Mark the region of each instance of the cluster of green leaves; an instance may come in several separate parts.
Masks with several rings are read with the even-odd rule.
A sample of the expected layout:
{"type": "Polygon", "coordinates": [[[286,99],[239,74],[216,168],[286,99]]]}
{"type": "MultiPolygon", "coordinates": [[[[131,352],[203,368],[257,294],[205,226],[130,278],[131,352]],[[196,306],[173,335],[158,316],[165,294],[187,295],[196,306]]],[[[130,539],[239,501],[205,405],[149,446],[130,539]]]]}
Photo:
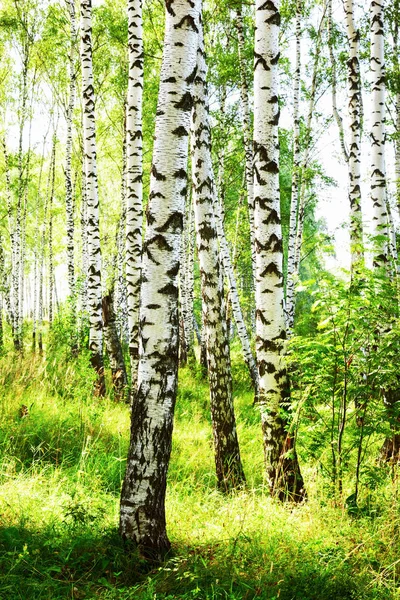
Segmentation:
{"type": "Polygon", "coordinates": [[[298,441],[304,456],[318,463],[335,490],[343,491],[343,485],[349,494],[357,492],[359,480],[371,486],[371,468],[379,457],[379,448],[386,437],[391,437],[398,428],[399,407],[397,399],[400,388],[398,365],[400,354],[400,330],[397,313],[397,288],[384,274],[365,271],[353,282],[326,273],[319,281],[316,290],[314,280],[302,286],[311,288],[313,301],[310,312],[303,316],[302,335],[293,338],[290,344],[290,356],[294,397],[297,405],[299,424],[298,441]]]}

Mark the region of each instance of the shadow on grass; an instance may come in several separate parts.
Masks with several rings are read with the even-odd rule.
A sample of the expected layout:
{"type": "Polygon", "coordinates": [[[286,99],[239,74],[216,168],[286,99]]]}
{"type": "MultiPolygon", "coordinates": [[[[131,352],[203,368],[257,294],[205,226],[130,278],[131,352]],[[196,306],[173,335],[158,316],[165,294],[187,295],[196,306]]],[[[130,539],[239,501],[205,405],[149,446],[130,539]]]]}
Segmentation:
{"type": "Polygon", "coordinates": [[[270,547],[244,536],[233,541],[186,549],[181,543],[173,545],[173,550],[162,566],[150,565],[140,558],[136,552],[125,547],[115,530],[91,532],[90,527],[62,530],[54,527],[41,531],[16,526],[0,528],[0,598],[15,600],[82,598],[98,598],[112,600],[179,600],[218,600],[249,600],[259,598],[269,600],[367,600],[389,598],[368,585],[367,580],[333,552],[318,556],[311,547],[293,549],[286,545],[270,547]]]}

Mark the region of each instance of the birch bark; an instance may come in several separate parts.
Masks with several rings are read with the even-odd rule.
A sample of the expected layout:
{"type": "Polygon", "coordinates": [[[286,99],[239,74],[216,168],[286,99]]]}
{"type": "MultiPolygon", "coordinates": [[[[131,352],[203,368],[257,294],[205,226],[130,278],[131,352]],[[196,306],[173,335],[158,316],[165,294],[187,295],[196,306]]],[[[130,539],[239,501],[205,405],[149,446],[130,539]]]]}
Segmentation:
{"type": "Polygon", "coordinates": [[[250,229],[250,237],[252,257],[252,267],[253,281],[255,276],[255,267],[256,263],[254,237],[254,195],[253,172],[253,155],[249,95],[249,88],[246,73],[246,63],[244,53],[245,46],[243,16],[240,7],[236,14],[236,24],[238,39],[238,53],[241,85],[240,92],[241,102],[242,124],[245,154],[245,173],[247,194],[250,229]]]}
{"type": "Polygon", "coordinates": [[[388,218],[386,204],[386,178],[385,155],[385,69],[384,46],[384,0],[372,0],[370,7],[370,22],[371,44],[370,65],[372,89],[371,94],[372,105],[371,110],[371,130],[370,134],[371,144],[371,197],[373,208],[373,225],[375,237],[375,244],[373,262],[375,267],[382,267],[388,262],[389,256],[388,243],[389,237],[388,218]]]}
{"type": "Polygon", "coordinates": [[[149,201],[147,211],[147,223],[142,265],[142,278],[140,312],[140,352],[138,376],[138,390],[132,406],[130,447],[128,455],[126,472],[121,495],[120,530],[122,538],[132,540],[144,554],[159,559],[171,547],[166,533],[165,510],[166,482],[170,453],[177,385],[179,324],[178,313],[178,279],[184,203],[187,191],[188,136],[192,103],[192,86],[196,71],[196,58],[201,0],[166,0],[166,23],[163,58],[161,71],[149,201]]]}
{"type": "Polygon", "coordinates": [[[87,211],[88,225],[88,301],[90,330],[89,337],[89,347],[91,354],[91,361],[97,375],[96,393],[100,396],[105,395],[105,383],[102,350],[102,300],[101,277],[101,256],[99,222],[99,209],[97,175],[96,153],[95,114],[95,101],[93,83],[92,56],[92,27],[91,20],[92,4],[91,0],[81,0],[81,56],[82,78],[83,128],[83,136],[85,163],[87,211]]]}
{"type": "Polygon", "coordinates": [[[286,333],[283,301],[283,253],[280,211],[278,124],[279,118],[278,93],[279,27],[280,23],[279,0],[256,0],[254,84],[254,177],[256,268],[256,346],[260,385],[259,403],[261,414],[267,480],[272,494],[282,499],[301,500],[304,496],[303,483],[292,438],[289,432],[290,393],[289,384],[284,358],[284,345],[286,333]]]}
{"type": "Polygon", "coordinates": [[[217,480],[219,486],[224,492],[244,485],[245,479],[240,457],[233,403],[229,344],[224,297],[222,265],[219,258],[218,239],[213,208],[216,194],[211,152],[211,136],[208,100],[206,85],[206,64],[202,30],[200,26],[197,56],[197,72],[194,85],[191,131],[191,153],[193,196],[198,255],[201,278],[203,319],[206,341],[211,411],[217,480]]]}
{"type": "Polygon", "coordinates": [[[293,81],[293,159],[292,182],[290,211],[287,268],[287,277],[285,309],[286,313],[286,325],[288,336],[292,333],[294,324],[295,306],[295,286],[297,271],[296,273],[295,249],[298,211],[299,207],[300,177],[300,115],[299,111],[300,99],[301,59],[301,32],[302,0],[297,0],[296,5],[296,56],[295,71],[293,81]]]}
{"type": "Polygon", "coordinates": [[[351,267],[353,271],[364,264],[362,215],[361,204],[361,114],[361,86],[359,54],[360,33],[355,24],[353,0],[344,0],[344,7],[346,18],[346,26],[349,49],[349,57],[347,62],[348,70],[348,109],[350,130],[349,143],[348,163],[350,218],[351,267]]]}
{"type": "Polygon", "coordinates": [[[73,131],[73,114],[75,102],[76,83],[75,62],[75,47],[77,35],[76,27],[75,4],[75,0],[68,0],[68,5],[70,16],[70,44],[69,67],[70,84],[69,91],[69,100],[66,117],[67,127],[65,170],[66,208],[66,214],[67,226],[66,230],[67,236],[67,267],[69,292],[70,296],[73,300],[72,312],[74,312],[75,300],[75,275],[74,252],[74,213],[73,190],[71,170],[72,147],[73,131]]]}
{"type": "Polygon", "coordinates": [[[126,122],[127,178],[126,180],[127,204],[126,217],[126,274],[128,309],[129,347],[131,370],[131,380],[132,398],[135,393],[137,386],[139,351],[139,311],[142,241],[142,105],[143,83],[143,50],[142,27],[142,0],[128,0],[128,55],[129,65],[126,122]]]}

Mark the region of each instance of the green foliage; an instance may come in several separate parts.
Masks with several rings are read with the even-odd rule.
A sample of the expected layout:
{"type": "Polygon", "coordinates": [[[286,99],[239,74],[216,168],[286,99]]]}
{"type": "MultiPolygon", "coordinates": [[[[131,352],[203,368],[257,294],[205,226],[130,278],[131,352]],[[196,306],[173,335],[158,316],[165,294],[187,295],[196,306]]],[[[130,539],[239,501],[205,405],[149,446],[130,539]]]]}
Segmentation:
{"type": "MultiPolygon", "coordinates": [[[[290,354],[294,387],[293,394],[301,413],[300,430],[298,436],[301,450],[308,458],[318,462],[335,489],[341,493],[344,484],[350,494],[356,488],[356,501],[359,480],[369,484],[370,470],[379,453],[379,443],[383,442],[384,436],[393,436],[392,428],[397,429],[399,410],[398,402],[391,399],[397,398],[399,387],[398,363],[400,354],[400,331],[397,319],[397,289],[384,276],[366,271],[351,283],[326,274],[318,282],[317,289],[312,290],[313,302],[311,309],[314,327],[309,333],[293,338],[290,345],[290,354]]],[[[306,314],[303,318],[310,324],[310,316],[306,314]]]]}

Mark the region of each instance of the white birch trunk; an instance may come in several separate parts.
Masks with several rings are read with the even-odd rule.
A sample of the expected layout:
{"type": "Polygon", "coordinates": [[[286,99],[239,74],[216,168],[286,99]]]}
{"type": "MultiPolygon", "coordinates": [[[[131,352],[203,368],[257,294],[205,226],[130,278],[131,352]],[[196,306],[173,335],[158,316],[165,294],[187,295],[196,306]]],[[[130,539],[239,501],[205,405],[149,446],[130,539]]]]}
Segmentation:
{"type": "Polygon", "coordinates": [[[9,160],[5,136],[3,136],[2,141],[3,150],[5,165],[6,195],[7,205],[8,225],[9,229],[11,252],[11,274],[10,297],[10,314],[9,314],[12,332],[14,347],[16,347],[16,335],[17,325],[16,321],[17,317],[17,308],[15,295],[18,289],[17,273],[16,266],[16,256],[17,252],[16,243],[16,223],[12,198],[9,160]]]}
{"type": "Polygon", "coordinates": [[[399,39],[400,15],[400,4],[399,0],[394,0],[392,11],[392,24],[393,50],[393,64],[397,81],[396,80],[395,103],[395,127],[396,131],[395,146],[395,167],[396,189],[396,202],[398,212],[400,216],[400,83],[399,78],[400,80],[399,39]]]}
{"type": "Polygon", "coordinates": [[[288,246],[287,271],[286,298],[285,306],[287,335],[291,335],[294,326],[295,304],[296,263],[295,257],[297,222],[299,205],[300,179],[300,112],[299,114],[300,96],[301,66],[301,32],[302,0],[297,0],[296,5],[296,56],[295,71],[293,81],[293,156],[292,179],[290,212],[288,246]]]}
{"type": "Polygon", "coordinates": [[[142,246],[142,106],[143,84],[143,50],[142,27],[142,0],[128,0],[128,49],[129,71],[126,117],[126,132],[127,174],[126,187],[127,199],[126,222],[126,274],[128,309],[129,350],[131,369],[131,392],[133,397],[136,392],[137,386],[139,351],[139,308],[142,246]]]}
{"type": "Polygon", "coordinates": [[[254,237],[254,194],[253,171],[253,154],[249,96],[249,88],[246,75],[246,64],[244,54],[245,41],[244,36],[243,18],[241,9],[238,9],[236,15],[236,24],[238,39],[238,54],[241,85],[240,92],[241,103],[242,125],[245,154],[245,172],[249,217],[251,250],[253,283],[255,276],[256,261],[254,237]]]}
{"type": "Polygon", "coordinates": [[[278,123],[279,119],[278,92],[279,28],[280,23],[279,0],[256,0],[255,56],[254,73],[254,177],[256,268],[256,347],[260,386],[259,401],[263,433],[266,474],[271,493],[283,499],[288,497],[297,501],[304,497],[303,483],[292,438],[287,430],[290,407],[290,391],[284,356],[284,344],[286,336],[283,287],[283,253],[280,211],[278,123]]]}
{"type": "Polygon", "coordinates": [[[220,488],[225,491],[242,486],[245,481],[240,455],[233,404],[229,343],[225,311],[222,267],[219,255],[218,238],[213,209],[216,194],[211,152],[211,136],[208,100],[206,85],[206,65],[202,30],[200,28],[197,67],[197,73],[195,79],[191,129],[191,156],[194,210],[198,255],[201,278],[203,322],[206,341],[211,411],[217,480],[220,488]]]}
{"type": "Polygon", "coordinates": [[[361,85],[359,55],[359,47],[360,33],[355,25],[353,0],[344,0],[344,7],[346,18],[346,26],[349,49],[349,54],[347,63],[348,69],[348,108],[350,129],[349,134],[348,174],[349,180],[350,226],[351,260],[352,271],[364,264],[363,235],[361,200],[361,110],[361,85]]]}
{"type": "Polygon", "coordinates": [[[147,223],[142,265],[142,278],[140,312],[140,352],[138,376],[138,390],[132,405],[131,437],[126,472],[121,495],[120,529],[122,537],[138,545],[142,552],[158,559],[171,547],[166,533],[165,512],[166,481],[171,447],[174,408],[176,399],[177,381],[179,325],[178,312],[178,279],[183,215],[187,186],[188,139],[193,82],[196,71],[196,59],[201,0],[167,0],[163,59],[161,71],[149,201],[147,209],[147,223]]]}
{"type": "Polygon", "coordinates": [[[71,168],[72,148],[73,130],[73,114],[75,102],[76,83],[75,62],[75,46],[77,35],[76,27],[75,4],[75,0],[68,0],[68,5],[70,16],[70,44],[69,67],[70,84],[69,89],[69,101],[67,109],[66,121],[67,127],[65,170],[66,208],[66,214],[67,252],[67,268],[69,293],[73,303],[71,308],[73,314],[75,305],[75,274],[74,251],[74,211],[73,190],[71,168]]]}
{"type": "Polygon", "coordinates": [[[380,267],[388,263],[388,246],[389,234],[386,195],[385,139],[385,69],[384,46],[384,0],[373,0],[370,5],[371,54],[370,61],[371,81],[372,85],[371,98],[372,103],[371,112],[371,130],[370,134],[371,144],[371,197],[373,208],[373,224],[375,239],[375,243],[373,263],[375,267],[380,267]]]}
{"type": "Polygon", "coordinates": [[[82,78],[83,128],[83,136],[85,163],[88,227],[88,301],[90,332],[89,337],[89,347],[91,354],[91,362],[98,375],[98,380],[96,386],[96,392],[99,396],[103,396],[105,392],[105,383],[102,350],[102,300],[101,277],[101,256],[99,222],[99,209],[96,156],[95,112],[94,114],[95,102],[93,83],[92,58],[92,32],[91,17],[92,5],[91,0],[81,0],[81,56],[82,78]]]}

